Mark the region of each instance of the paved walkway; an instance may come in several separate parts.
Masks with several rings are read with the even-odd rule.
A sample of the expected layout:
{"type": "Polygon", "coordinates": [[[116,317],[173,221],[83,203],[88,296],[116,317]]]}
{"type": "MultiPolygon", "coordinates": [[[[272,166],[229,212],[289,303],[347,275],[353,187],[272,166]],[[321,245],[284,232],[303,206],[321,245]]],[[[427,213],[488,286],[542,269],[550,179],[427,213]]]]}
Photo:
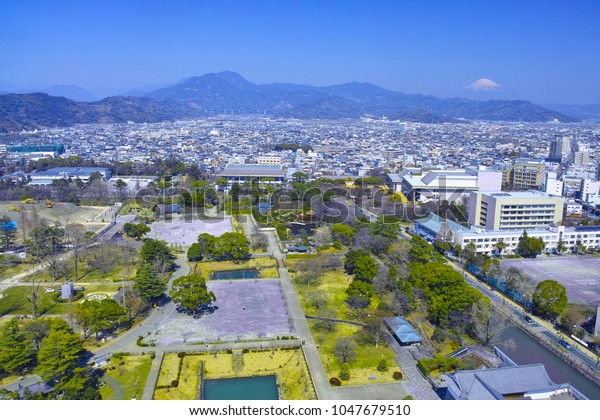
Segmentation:
{"type": "Polygon", "coordinates": [[[417,367],[417,360],[414,348],[410,347],[401,346],[391,336],[386,334],[386,340],[388,344],[392,348],[396,355],[395,359],[405,376],[406,381],[403,382],[404,386],[410,395],[411,395],[417,400],[439,400],[439,397],[429,382],[417,367]]]}
{"type": "Polygon", "coordinates": [[[161,364],[164,354],[163,350],[156,353],[156,357],[152,360],[152,364],[148,375],[142,396],[142,400],[152,400],[154,393],[156,384],[159,376],[161,364]]]}

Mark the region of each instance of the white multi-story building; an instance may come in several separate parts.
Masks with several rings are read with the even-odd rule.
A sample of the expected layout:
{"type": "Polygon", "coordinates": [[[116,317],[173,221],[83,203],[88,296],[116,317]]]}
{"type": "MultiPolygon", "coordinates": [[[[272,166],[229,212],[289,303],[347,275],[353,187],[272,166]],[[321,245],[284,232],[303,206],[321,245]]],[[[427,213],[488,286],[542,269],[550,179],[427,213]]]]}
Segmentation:
{"type": "Polygon", "coordinates": [[[451,236],[451,240],[455,245],[459,245],[464,249],[470,242],[475,245],[477,254],[496,255],[499,251],[497,247],[498,242],[502,241],[506,246],[502,254],[512,254],[516,252],[520,240],[525,230],[529,237],[541,239],[544,243],[544,252],[559,252],[559,242],[569,250],[573,250],[579,245],[585,249],[592,248],[600,251],[600,226],[573,227],[555,226],[531,229],[497,230],[489,230],[473,226],[469,228],[461,226],[453,222],[433,215],[426,218],[415,220],[414,225],[415,232],[429,240],[433,240],[441,236],[446,238],[451,236]],[[450,231],[452,235],[449,235],[441,230],[450,231]]]}
{"type": "Polygon", "coordinates": [[[431,170],[424,174],[415,174],[415,171],[409,168],[405,169],[398,174],[388,174],[388,182],[393,189],[403,193],[411,200],[424,200],[428,199],[453,201],[457,201],[466,196],[473,191],[488,190],[500,190],[502,183],[502,172],[488,169],[482,167],[477,169],[472,168],[445,170],[431,170]]]}
{"type": "Polygon", "coordinates": [[[561,223],[563,215],[564,198],[555,196],[539,191],[513,192],[492,191],[471,192],[469,200],[468,220],[470,225],[491,230],[525,229],[542,227],[552,225],[557,225],[561,223]]]}
{"type": "Polygon", "coordinates": [[[558,179],[556,172],[546,172],[545,179],[543,187],[543,191],[549,194],[558,196],[562,196],[563,192],[563,181],[558,179]]]}

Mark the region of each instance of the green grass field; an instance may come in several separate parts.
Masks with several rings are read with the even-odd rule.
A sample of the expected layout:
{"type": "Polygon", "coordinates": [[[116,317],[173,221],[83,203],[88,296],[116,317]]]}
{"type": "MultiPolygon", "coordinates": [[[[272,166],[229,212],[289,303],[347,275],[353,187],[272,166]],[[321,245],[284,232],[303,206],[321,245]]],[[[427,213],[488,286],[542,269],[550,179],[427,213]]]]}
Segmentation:
{"type": "MultiPolygon", "coordinates": [[[[213,271],[235,270],[248,269],[255,269],[259,270],[261,277],[266,278],[278,277],[277,266],[277,260],[267,257],[261,257],[259,258],[254,258],[237,263],[230,261],[215,261],[199,262],[196,269],[196,272],[201,274],[204,278],[208,279],[213,271]]],[[[193,273],[197,263],[192,262],[191,261],[189,264],[193,273]]]]}
{"type": "Polygon", "coordinates": [[[113,357],[105,370],[102,381],[106,384],[99,389],[103,400],[122,400],[141,399],[144,388],[152,362],[151,355],[148,354],[144,355],[137,355],[123,356],[121,360],[113,357]]]}
{"type": "MultiPolygon", "coordinates": [[[[0,316],[7,315],[31,315],[31,304],[26,298],[31,295],[32,288],[29,286],[14,286],[3,291],[0,300],[0,316]]],[[[71,303],[58,303],[53,300],[54,293],[44,293],[45,285],[40,288],[41,292],[38,304],[38,315],[61,315],[70,313],[72,306],[83,302],[83,298],[71,303]]],[[[84,297],[90,294],[99,293],[103,293],[110,296],[114,295],[120,286],[120,284],[101,284],[85,286],[84,297]]],[[[58,287],[54,288],[58,291],[58,287]]]]}
{"type": "MultiPolygon", "coordinates": [[[[360,335],[361,327],[349,324],[335,323],[333,331],[325,331],[317,329],[315,320],[307,320],[312,334],[319,347],[318,349],[324,366],[329,377],[339,377],[341,366],[334,354],[334,347],[338,339],[345,337],[353,337],[357,345],[357,358],[348,364],[350,372],[350,380],[341,382],[345,385],[359,385],[372,383],[393,382],[392,372],[399,369],[394,360],[395,354],[384,341],[379,343],[378,347],[361,339],[360,335]],[[386,361],[389,370],[385,372],[377,371],[377,365],[381,359],[386,361]]],[[[325,272],[315,284],[309,286],[295,282],[296,289],[305,313],[314,316],[319,313],[312,303],[313,296],[323,297],[326,303],[325,308],[331,311],[337,319],[356,322],[348,306],[345,302],[346,296],[345,292],[352,278],[340,269],[336,271],[325,272]]],[[[375,297],[372,302],[372,307],[375,308],[379,302],[375,297]]]]}

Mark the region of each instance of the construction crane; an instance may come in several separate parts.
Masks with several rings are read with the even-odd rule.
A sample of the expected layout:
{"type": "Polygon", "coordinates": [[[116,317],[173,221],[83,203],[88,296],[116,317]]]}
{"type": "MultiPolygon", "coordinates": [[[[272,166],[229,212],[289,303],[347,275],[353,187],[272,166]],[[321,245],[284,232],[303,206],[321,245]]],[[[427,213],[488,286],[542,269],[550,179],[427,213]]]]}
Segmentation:
{"type": "Polygon", "coordinates": [[[46,198],[46,207],[48,208],[52,208],[53,206],[49,199],[46,198]]]}

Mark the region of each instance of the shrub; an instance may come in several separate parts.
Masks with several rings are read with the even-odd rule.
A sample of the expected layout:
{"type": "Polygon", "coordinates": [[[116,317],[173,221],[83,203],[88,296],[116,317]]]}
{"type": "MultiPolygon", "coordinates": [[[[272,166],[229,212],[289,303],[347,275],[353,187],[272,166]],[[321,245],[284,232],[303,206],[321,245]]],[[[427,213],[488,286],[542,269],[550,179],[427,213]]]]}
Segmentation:
{"type": "Polygon", "coordinates": [[[245,348],[242,350],[242,353],[248,353],[249,351],[249,349],[245,348]]]}
{"type": "Polygon", "coordinates": [[[414,400],[414,397],[412,395],[408,395],[404,397],[403,396],[402,400],[414,400]]]}
{"type": "Polygon", "coordinates": [[[156,354],[154,353],[150,353],[150,357],[153,361],[156,357],[156,354]]]}
{"type": "Polygon", "coordinates": [[[393,379],[398,380],[399,380],[403,379],[403,375],[402,372],[398,371],[394,371],[392,377],[393,375],[393,379]]]}
{"type": "Polygon", "coordinates": [[[382,372],[386,372],[388,369],[387,362],[385,359],[381,359],[378,364],[377,369],[378,371],[382,372]]]}
{"type": "Polygon", "coordinates": [[[136,342],[137,345],[141,347],[147,347],[150,346],[142,341],[144,337],[142,336],[138,336],[138,338],[136,342]]]}
{"type": "Polygon", "coordinates": [[[126,362],[125,361],[121,361],[119,364],[119,366],[124,366],[126,362]]]}
{"type": "Polygon", "coordinates": [[[178,356],[179,358],[183,358],[187,355],[186,352],[182,352],[184,351],[180,352],[179,351],[178,356]]]}
{"type": "Polygon", "coordinates": [[[337,250],[341,250],[342,248],[342,244],[340,240],[337,240],[333,242],[333,247],[337,250]]]}
{"type": "Polygon", "coordinates": [[[341,386],[341,380],[335,377],[331,377],[333,378],[330,378],[329,383],[333,386],[341,386]]]}
{"type": "Polygon", "coordinates": [[[343,365],[340,371],[340,373],[339,378],[346,381],[350,379],[350,372],[347,366],[345,365],[343,365]]]}
{"type": "Polygon", "coordinates": [[[227,354],[233,354],[233,350],[229,349],[227,349],[227,354]]]}
{"type": "Polygon", "coordinates": [[[171,384],[172,386],[176,388],[177,386],[178,388],[179,383],[180,382],[176,379],[172,381],[171,384]]]}

